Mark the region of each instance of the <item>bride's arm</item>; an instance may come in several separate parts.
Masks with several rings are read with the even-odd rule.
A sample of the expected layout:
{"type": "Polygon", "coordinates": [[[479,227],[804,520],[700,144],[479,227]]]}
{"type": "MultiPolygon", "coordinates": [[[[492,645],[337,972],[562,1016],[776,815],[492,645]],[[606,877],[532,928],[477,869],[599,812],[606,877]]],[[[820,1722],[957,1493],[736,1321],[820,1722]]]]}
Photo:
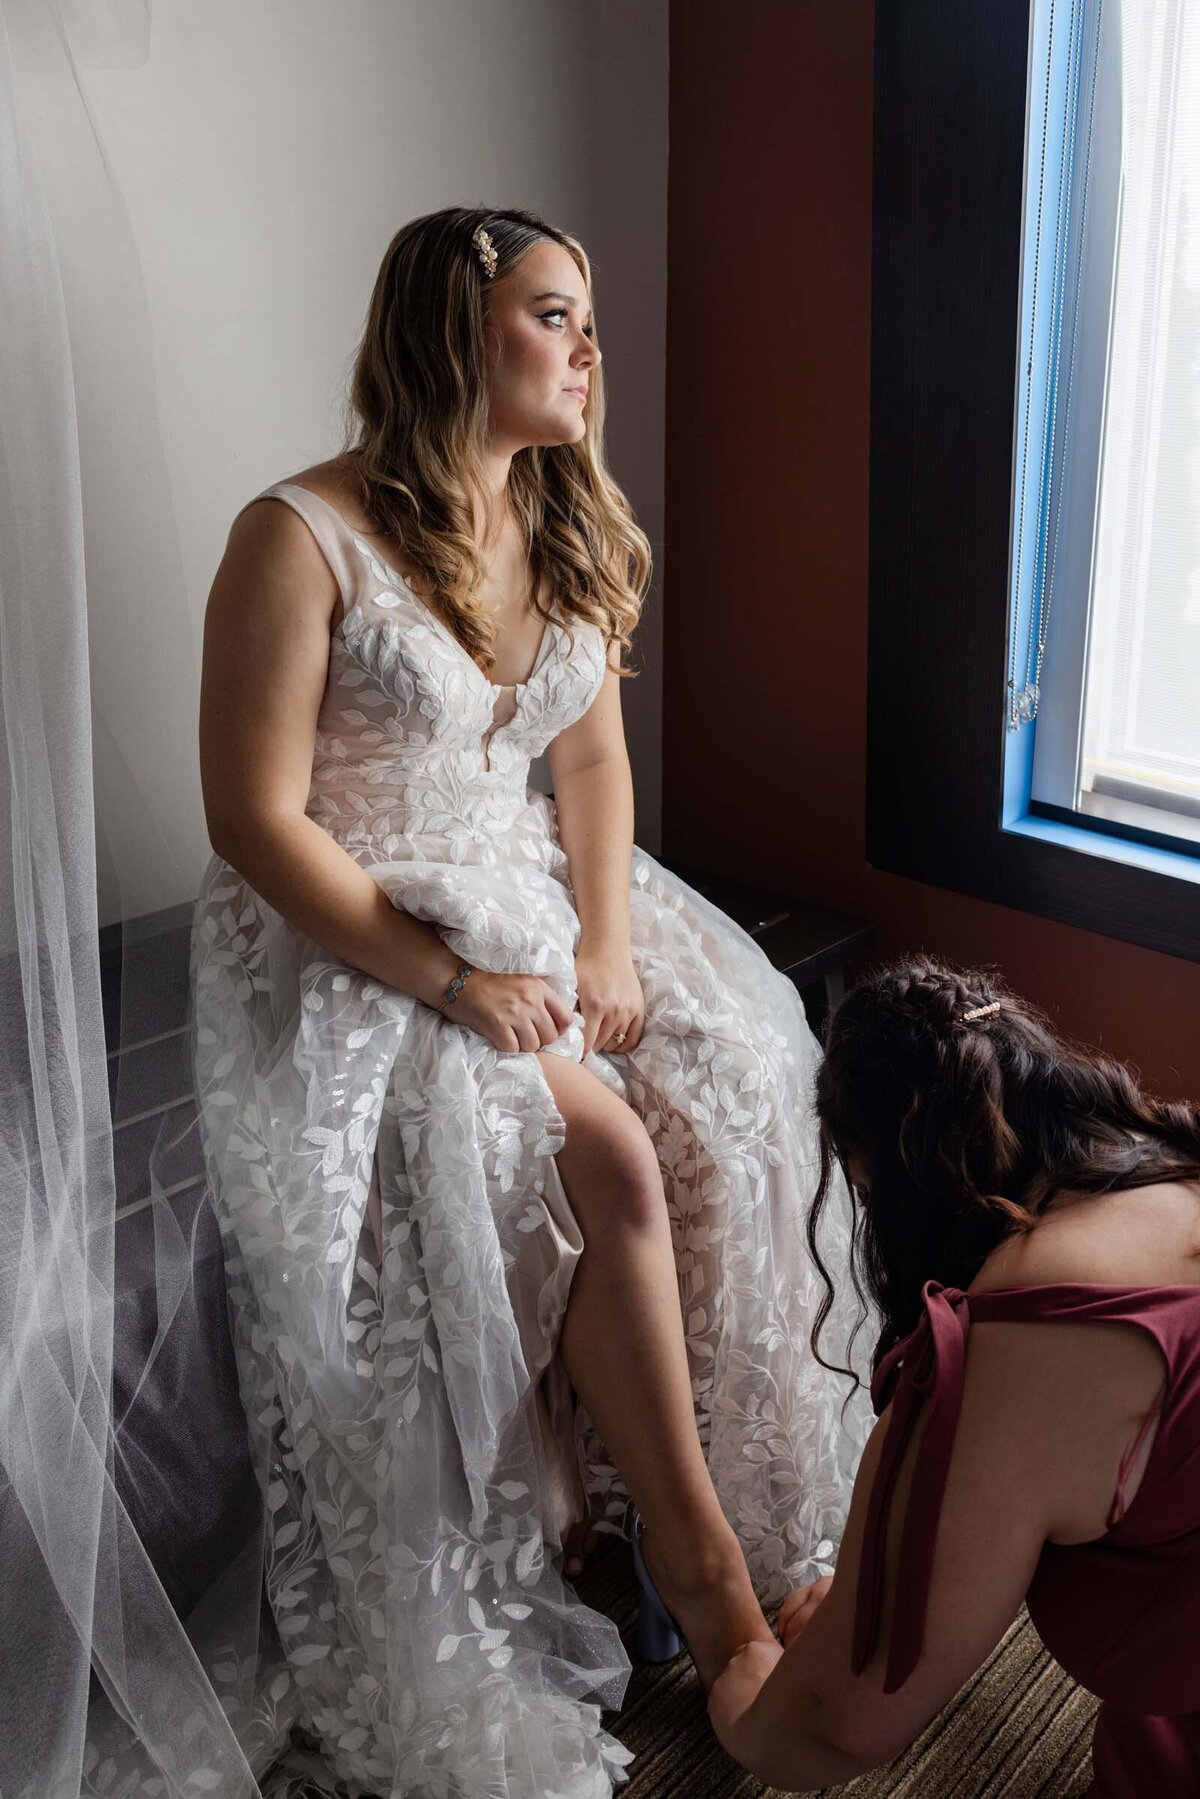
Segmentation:
{"type": "Polygon", "coordinates": [[[562,846],[567,856],[581,930],[581,948],[601,946],[629,953],[629,893],[634,821],[633,787],[622,722],[619,677],[616,671],[620,645],[610,649],[609,668],[598,694],[585,715],[554,738],[547,751],[562,846]]]}
{"type": "Polygon", "coordinates": [[[303,520],[285,503],[269,500],[250,505],[234,522],[206,610],[200,714],[200,760],[205,811],[212,847],[288,922],[345,962],[433,1005],[457,971],[458,959],[432,926],[394,908],[385,892],[344,848],[305,813],[312,772],[316,724],[327,678],[332,624],[339,599],[335,578],[303,520]]]}

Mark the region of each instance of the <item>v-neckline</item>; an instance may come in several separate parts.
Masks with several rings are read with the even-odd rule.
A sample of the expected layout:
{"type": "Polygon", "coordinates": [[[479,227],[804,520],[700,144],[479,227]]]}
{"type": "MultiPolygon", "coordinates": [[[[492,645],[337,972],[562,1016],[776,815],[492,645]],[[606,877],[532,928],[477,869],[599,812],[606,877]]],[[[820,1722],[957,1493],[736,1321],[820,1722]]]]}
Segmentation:
{"type": "MultiPolygon", "coordinates": [[[[317,500],[349,535],[357,551],[376,561],[395,581],[409,599],[443,636],[474,672],[493,692],[520,692],[528,688],[540,672],[556,621],[549,619],[545,623],[530,675],[522,682],[505,684],[492,682],[439,616],[419,598],[409,579],[372,546],[361,541],[365,534],[356,529],[333,505],[309,487],[297,482],[282,482],[277,485],[293,487],[317,500]]],[[[344,628],[346,615],[345,610],[338,629],[344,628]]]]}
{"type": "MultiPolygon", "coordinates": [[[[414,593],[409,582],[400,576],[406,594],[411,600],[444,636],[450,645],[488,686],[493,692],[510,692],[519,693],[531,686],[540,671],[549,643],[553,620],[547,620],[544,626],[534,663],[529,676],[523,682],[506,684],[491,682],[483,671],[441,619],[414,593]]],[[[389,570],[393,567],[381,558],[376,558],[389,570]]]]}

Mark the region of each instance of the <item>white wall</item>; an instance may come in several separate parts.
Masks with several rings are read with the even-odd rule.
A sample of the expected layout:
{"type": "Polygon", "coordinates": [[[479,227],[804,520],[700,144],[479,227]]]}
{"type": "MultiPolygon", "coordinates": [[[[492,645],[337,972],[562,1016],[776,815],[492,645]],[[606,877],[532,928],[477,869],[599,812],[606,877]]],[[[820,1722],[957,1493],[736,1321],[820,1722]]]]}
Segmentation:
{"type": "MultiPolygon", "coordinates": [[[[79,399],[93,657],[102,923],[190,899],[208,851],[196,763],[196,719],[204,602],[234,513],[258,490],[337,449],[344,386],[378,263],[391,235],[405,219],[450,203],[529,206],[580,237],[594,261],[596,306],[609,392],[609,459],[659,557],[661,553],[666,254],[667,0],[153,0],[148,54],[138,67],[84,67],[79,74],[108,166],[91,199],[76,187],[53,96],[42,95],[38,131],[58,197],[79,399]]],[[[657,578],[636,644],[643,675],[623,689],[637,797],[637,841],[659,847],[661,621],[657,578]]]]}

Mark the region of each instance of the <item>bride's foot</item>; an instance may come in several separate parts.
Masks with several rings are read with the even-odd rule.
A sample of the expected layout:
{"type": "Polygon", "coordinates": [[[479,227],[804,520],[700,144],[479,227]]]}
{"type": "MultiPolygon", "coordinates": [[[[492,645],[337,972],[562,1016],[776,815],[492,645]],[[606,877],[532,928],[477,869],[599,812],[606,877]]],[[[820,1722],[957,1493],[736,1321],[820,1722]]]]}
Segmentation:
{"type": "Polygon", "coordinates": [[[731,1529],[723,1540],[707,1541],[700,1551],[688,1554],[681,1547],[643,1533],[641,1545],[646,1567],[663,1602],[679,1627],[703,1685],[708,1689],[735,1652],[752,1639],[775,1642],[752,1587],[742,1551],[731,1529]]]}

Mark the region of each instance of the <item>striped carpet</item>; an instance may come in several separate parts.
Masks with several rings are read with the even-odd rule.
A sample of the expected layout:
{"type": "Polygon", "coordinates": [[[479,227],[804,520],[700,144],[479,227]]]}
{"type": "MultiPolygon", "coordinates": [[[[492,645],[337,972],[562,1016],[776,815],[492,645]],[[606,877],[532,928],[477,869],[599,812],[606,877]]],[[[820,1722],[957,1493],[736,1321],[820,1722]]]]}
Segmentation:
{"type": "MultiPolygon", "coordinates": [[[[845,1799],[997,1799],[1067,1799],[1085,1793],[1090,1779],[1090,1745],[1095,1699],[1075,1686],[1046,1653],[1024,1611],[985,1664],[912,1748],[893,1764],[829,1792],[845,1799]]],[[[622,1712],[605,1720],[612,1733],[637,1755],[620,1799],[771,1799],[772,1792],[731,1763],[708,1729],[702,1693],[686,1655],[662,1668],[635,1667],[622,1712]]],[[[637,1604],[630,1557],[624,1543],[600,1548],[576,1586],[587,1603],[615,1618],[628,1646],[637,1604]]]]}

